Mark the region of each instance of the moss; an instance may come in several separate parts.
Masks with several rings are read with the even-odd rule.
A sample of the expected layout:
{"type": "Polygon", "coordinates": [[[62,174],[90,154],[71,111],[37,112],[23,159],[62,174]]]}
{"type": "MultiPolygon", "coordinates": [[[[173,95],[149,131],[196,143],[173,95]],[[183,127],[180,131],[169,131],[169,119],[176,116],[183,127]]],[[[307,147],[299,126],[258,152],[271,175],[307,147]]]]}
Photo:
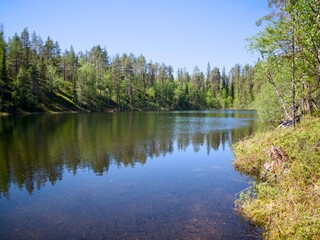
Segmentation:
{"type": "Polygon", "coordinates": [[[260,226],[264,229],[264,238],[269,239],[320,239],[320,119],[304,119],[301,124],[297,126],[296,130],[279,128],[265,133],[260,133],[235,145],[234,149],[236,157],[234,164],[239,171],[248,175],[255,176],[256,181],[249,193],[242,193],[236,203],[237,209],[241,215],[260,226]],[[273,160],[268,153],[271,143],[287,155],[287,160],[276,164],[272,171],[266,169],[266,164],[270,164],[273,160]]]}

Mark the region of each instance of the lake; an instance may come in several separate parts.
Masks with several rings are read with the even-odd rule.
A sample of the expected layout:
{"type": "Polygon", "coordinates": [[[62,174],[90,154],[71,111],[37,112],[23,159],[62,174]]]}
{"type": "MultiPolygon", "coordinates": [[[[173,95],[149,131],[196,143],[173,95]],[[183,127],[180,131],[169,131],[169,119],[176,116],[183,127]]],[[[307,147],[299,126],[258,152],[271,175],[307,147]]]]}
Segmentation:
{"type": "Polygon", "coordinates": [[[257,239],[257,230],[241,219],[234,211],[234,203],[237,193],[249,186],[249,179],[235,171],[232,163],[235,158],[230,145],[257,131],[256,111],[222,110],[217,111],[147,112],[123,112],[109,113],[38,115],[0,117],[0,239],[257,239]]]}

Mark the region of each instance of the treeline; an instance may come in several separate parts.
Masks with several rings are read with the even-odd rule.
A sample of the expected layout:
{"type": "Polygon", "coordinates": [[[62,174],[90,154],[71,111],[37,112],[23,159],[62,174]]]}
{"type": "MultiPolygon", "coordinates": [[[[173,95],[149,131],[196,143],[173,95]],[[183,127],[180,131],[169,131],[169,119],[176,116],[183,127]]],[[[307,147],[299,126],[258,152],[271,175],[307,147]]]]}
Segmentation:
{"type": "Polygon", "coordinates": [[[249,106],[254,99],[255,84],[253,80],[254,76],[254,68],[248,65],[242,67],[238,64],[233,67],[229,73],[216,67],[211,68],[209,62],[205,74],[196,66],[191,74],[184,69],[178,69],[175,77],[173,66],[145,60],[143,55],[124,54],[110,57],[106,49],[99,45],[95,46],[89,51],[76,53],[72,46],[69,50],[61,51],[59,43],[49,37],[44,41],[34,31],[31,35],[26,27],[20,35],[16,34],[6,41],[3,27],[0,31],[0,112],[36,111],[60,111],[73,110],[102,111],[115,109],[120,110],[148,110],[175,109],[179,110],[217,108],[237,108],[249,106]]]}
{"type": "Polygon", "coordinates": [[[196,66],[192,73],[180,68],[175,73],[172,66],[146,60],[143,55],[126,54],[109,56],[107,50],[99,45],[93,47],[90,51],[75,53],[73,47],[62,52],[58,43],[49,37],[44,41],[34,32],[30,35],[26,27],[20,35],[16,34],[6,41],[4,31],[0,27],[0,112],[36,111],[69,111],[144,110],[173,110],[235,108],[256,108],[262,120],[277,122],[281,119],[294,119],[298,116],[307,115],[320,116],[320,5],[318,0],[269,0],[270,14],[261,18],[257,24],[262,26],[262,30],[249,40],[250,48],[261,53],[261,59],[253,66],[237,64],[229,71],[208,65],[206,71],[202,71],[196,66]]]}

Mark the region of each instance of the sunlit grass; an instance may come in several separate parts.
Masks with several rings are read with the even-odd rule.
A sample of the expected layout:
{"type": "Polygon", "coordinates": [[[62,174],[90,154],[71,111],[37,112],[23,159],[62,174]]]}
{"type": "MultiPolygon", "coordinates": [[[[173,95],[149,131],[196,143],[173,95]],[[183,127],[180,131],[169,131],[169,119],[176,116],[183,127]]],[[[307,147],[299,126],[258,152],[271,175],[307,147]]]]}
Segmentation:
{"type": "Polygon", "coordinates": [[[238,212],[247,219],[262,227],[264,231],[264,237],[267,239],[320,239],[320,118],[314,119],[305,119],[299,124],[295,130],[279,128],[275,130],[264,133],[260,133],[253,137],[237,144],[234,147],[236,157],[235,166],[239,171],[246,174],[255,176],[256,181],[252,189],[247,190],[240,194],[239,198],[236,203],[238,212]],[[271,144],[282,150],[288,158],[285,162],[277,163],[272,171],[266,171],[266,164],[270,164],[274,160],[267,154],[270,150],[271,144]]]}

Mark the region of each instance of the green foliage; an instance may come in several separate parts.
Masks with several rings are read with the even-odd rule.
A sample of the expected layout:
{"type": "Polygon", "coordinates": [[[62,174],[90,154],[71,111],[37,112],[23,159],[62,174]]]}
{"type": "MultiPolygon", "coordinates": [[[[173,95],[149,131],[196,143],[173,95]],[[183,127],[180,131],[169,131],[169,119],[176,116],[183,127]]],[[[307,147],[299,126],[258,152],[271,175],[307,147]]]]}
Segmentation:
{"type": "Polygon", "coordinates": [[[257,109],[259,114],[258,115],[260,120],[273,123],[279,121],[283,116],[283,111],[279,103],[278,97],[275,92],[272,86],[271,85],[266,83],[262,86],[261,90],[256,96],[254,104],[255,109],[257,109]]]}
{"type": "Polygon", "coordinates": [[[205,74],[196,66],[191,76],[186,70],[178,69],[176,80],[172,66],[158,63],[146,62],[145,58],[141,55],[137,57],[132,54],[123,54],[110,58],[106,49],[98,45],[93,47],[90,51],[75,53],[73,46],[62,54],[58,42],[48,37],[44,42],[34,31],[31,36],[26,27],[19,37],[16,33],[7,43],[3,38],[3,31],[0,32],[0,68],[1,72],[0,87],[2,111],[64,111],[68,110],[101,111],[116,109],[120,110],[177,109],[181,110],[192,109],[246,107],[252,103],[254,95],[252,77],[248,74],[253,68],[247,65],[243,68],[238,64],[234,67],[238,70],[236,80],[226,73],[224,67],[221,74],[219,69],[215,67],[211,70],[210,63],[205,74]],[[5,100],[6,104],[2,104],[5,100]]]}
{"type": "Polygon", "coordinates": [[[319,239],[320,235],[319,231],[320,221],[320,184],[320,138],[320,118],[314,119],[303,119],[303,121],[295,130],[291,129],[278,129],[258,134],[252,138],[237,144],[234,147],[236,158],[235,167],[243,173],[255,176],[257,180],[253,187],[254,195],[250,192],[242,194],[237,202],[238,211],[245,217],[264,228],[264,237],[267,239],[319,239]],[[265,164],[272,161],[269,153],[271,144],[280,149],[287,157],[286,161],[276,166],[273,172],[266,172],[265,164]]]}
{"type": "MultiPolygon", "coordinates": [[[[259,24],[263,22],[265,27],[255,36],[250,41],[250,48],[261,53],[263,61],[257,65],[264,65],[264,75],[265,82],[269,82],[274,87],[282,109],[284,118],[292,118],[297,108],[296,114],[303,115],[318,115],[320,102],[319,99],[320,59],[319,55],[320,49],[320,20],[319,16],[320,12],[320,5],[318,0],[306,0],[284,1],[276,0],[268,2],[272,9],[272,13],[260,19],[259,24]]],[[[268,88],[267,84],[263,84],[263,88],[268,88]]],[[[265,111],[270,106],[266,106],[265,111]]],[[[267,92],[268,89],[262,91],[267,92]]]]}
{"type": "Polygon", "coordinates": [[[284,117],[284,112],[288,110],[290,104],[291,88],[287,86],[289,85],[287,79],[290,79],[290,69],[285,61],[279,61],[271,57],[268,62],[260,62],[255,66],[255,70],[254,81],[256,81],[259,86],[259,90],[255,97],[253,104],[254,108],[258,110],[260,119],[267,122],[277,122],[284,117]],[[281,95],[276,94],[278,90],[281,95]],[[269,78],[271,78],[272,84],[269,78]]]}
{"type": "Polygon", "coordinates": [[[207,107],[215,109],[217,109],[221,108],[221,104],[219,100],[215,98],[214,97],[212,91],[208,90],[210,91],[207,91],[206,96],[206,100],[205,100],[207,104],[207,107]]]}
{"type": "Polygon", "coordinates": [[[9,91],[8,90],[8,83],[6,65],[6,43],[4,39],[4,33],[1,25],[0,28],[0,113],[2,109],[1,108],[5,105],[5,101],[4,96],[5,98],[5,92],[9,91]]]}

